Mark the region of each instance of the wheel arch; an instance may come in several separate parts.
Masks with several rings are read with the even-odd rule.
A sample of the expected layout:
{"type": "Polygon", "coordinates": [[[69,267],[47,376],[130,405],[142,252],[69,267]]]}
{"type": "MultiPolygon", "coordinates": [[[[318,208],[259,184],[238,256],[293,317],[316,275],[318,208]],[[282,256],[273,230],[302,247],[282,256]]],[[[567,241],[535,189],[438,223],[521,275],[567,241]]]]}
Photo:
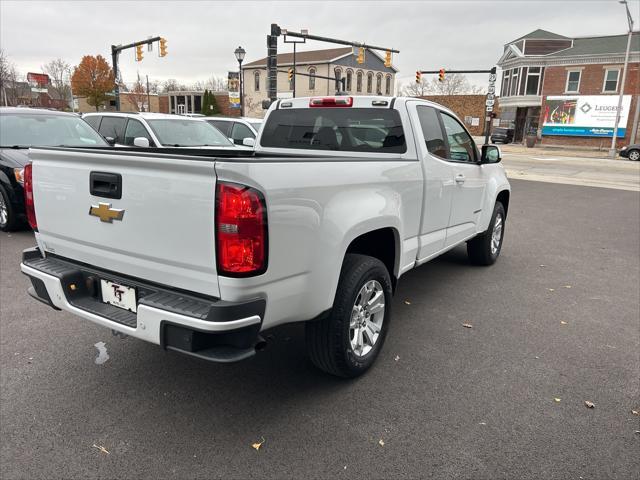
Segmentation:
{"type": "Polygon", "coordinates": [[[398,277],[400,258],[400,236],[398,231],[395,227],[389,226],[368,231],[359,235],[352,240],[346,248],[345,255],[353,253],[371,256],[380,260],[386,267],[389,273],[394,291],[396,287],[398,277]]]}
{"type": "Polygon", "coordinates": [[[505,217],[507,217],[510,198],[510,191],[506,189],[504,189],[499,192],[496,198],[496,202],[500,202],[503,206],[505,211],[505,217]]]}

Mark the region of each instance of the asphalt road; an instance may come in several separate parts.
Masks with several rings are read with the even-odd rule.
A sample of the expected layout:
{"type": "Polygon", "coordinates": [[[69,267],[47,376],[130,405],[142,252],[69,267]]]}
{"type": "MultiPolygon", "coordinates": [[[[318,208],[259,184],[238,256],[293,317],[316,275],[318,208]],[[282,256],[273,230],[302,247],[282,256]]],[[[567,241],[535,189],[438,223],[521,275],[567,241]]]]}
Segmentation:
{"type": "Polygon", "coordinates": [[[631,412],[640,409],[640,370],[639,251],[640,195],[636,192],[514,180],[504,250],[496,266],[485,268],[468,266],[464,249],[458,249],[402,277],[394,304],[393,326],[376,367],[355,382],[337,379],[316,371],[305,357],[302,327],[295,325],[273,331],[268,348],[247,362],[230,365],[207,364],[133,339],[116,339],[109,331],[31,300],[25,292],[29,281],[17,270],[21,250],[34,244],[30,233],[1,234],[0,347],[0,476],[4,478],[391,478],[408,478],[631,479],[640,476],[640,418],[631,412]],[[97,343],[105,341],[109,360],[96,365],[97,343]],[[250,445],[265,440],[258,452],[250,445]]]}

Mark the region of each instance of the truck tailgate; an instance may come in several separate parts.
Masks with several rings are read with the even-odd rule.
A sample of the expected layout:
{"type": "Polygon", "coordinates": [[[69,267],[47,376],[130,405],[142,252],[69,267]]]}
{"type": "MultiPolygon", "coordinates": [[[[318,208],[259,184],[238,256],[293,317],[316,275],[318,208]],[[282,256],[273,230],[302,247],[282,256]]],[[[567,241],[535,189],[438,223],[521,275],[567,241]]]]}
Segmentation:
{"type": "Polygon", "coordinates": [[[31,149],[30,154],[33,165],[34,197],[40,247],[47,252],[66,258],[159,284],[217,297],[219,292],[216,268],[214,229],[215,172],[213,160],[189,157],[130,152],[46,149],[31,149]],[[121,198],[107,198],[111,179],[117,180],[121,176],[121,198]],[[92,171],[96,181],[91,188],[92,171]]]}

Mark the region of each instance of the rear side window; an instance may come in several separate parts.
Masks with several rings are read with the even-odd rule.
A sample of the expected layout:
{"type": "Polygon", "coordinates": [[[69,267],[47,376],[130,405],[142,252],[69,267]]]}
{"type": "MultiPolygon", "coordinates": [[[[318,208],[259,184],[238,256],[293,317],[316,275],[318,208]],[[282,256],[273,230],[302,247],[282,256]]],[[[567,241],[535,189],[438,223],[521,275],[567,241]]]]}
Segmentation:
{"type": "Polygon", "coordinates": [[[97,131],[99,126],[101,117],[96,115],[97,116],[82,117],[84,121],[97,131]]]}
{"type": "Polygon", "coordinates": [[[272,111],[263,127],[261,142],[262,147],[320,150],[381,153],[404,153],[407,149],[399,112],[389,109],[355,108],[310,108],[285,110],[281,109],[272,111]]]}
{"type": "Polygon", "coordinates": [[[419,120],[427,148],[430,153],[443,159],[447,159],[447,149],[446,144],[438,116],[436,111],[434,108],[426,106],[417,106],[417,111],[419,120]]]}
{"type": "Polygon", "coordinates": [[[105,137],[111,137],[115,139],[116,143],[124,144],[124,131],[126,122],[126,118],[118,117],[104,116],[101,123],[99,128],[99,132],[105,137]]]}
{"type": "Polygon", "coordinates": [[[225,137],[229,137],[229,129],[232,124],[232,122],[221,121],[217,120],[208,120],[206,121],[215,127],[222,132],[225,137]]]}

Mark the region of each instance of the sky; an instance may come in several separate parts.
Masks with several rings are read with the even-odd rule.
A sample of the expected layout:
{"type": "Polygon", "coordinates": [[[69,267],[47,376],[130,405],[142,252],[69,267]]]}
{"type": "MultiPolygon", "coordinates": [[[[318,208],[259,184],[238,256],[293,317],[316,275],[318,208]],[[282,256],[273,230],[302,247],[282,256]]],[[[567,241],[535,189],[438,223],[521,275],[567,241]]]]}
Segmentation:
{"type": "MultiPolygon", "coordinates": [[[[111,63],[110,45],[131,43],[152,36],[162,36],[168,40],[168,56],[161,58],[146,50],[143,62],[135,62],[133,49],[122,53],[120,63],[123,79],[127,83],[135,81],[137,73],[159,81],[173,78],[188,84],[216,75],[226,77],[228,70],[238,70],[233,51],[240,45],[247,51],[246,62],[266,56],[266,37],[273,22],[294,32],[306,28],[313,34],[395,48],[401,52],[394,55],[393,63],[400,71],[397,77],[399,85],[412,81],[416,70],[457,69],[484,69],[492,67],[501,56],[504,44],[538,28],[569,36],[624,34],[627,28],[625,9],[617,0],[463,1],[314,1],[310,2],[210,1],[0,1],[0,46],[22,73],[41,71],[41,66],[59,57],[76,66],[83,56],[101,54],[111,63]]],[[[638,30],[640,0],[628,0],[638,30]]],[[[311,50],[335,47],[327,43],[309,42],[305,49],[311,50]]],[[[290,52],[292,47],[279,40],[278,52],[290,52]]],[[[468,76],[473,83],[485,84],[485,76],[468,76]]]]}

